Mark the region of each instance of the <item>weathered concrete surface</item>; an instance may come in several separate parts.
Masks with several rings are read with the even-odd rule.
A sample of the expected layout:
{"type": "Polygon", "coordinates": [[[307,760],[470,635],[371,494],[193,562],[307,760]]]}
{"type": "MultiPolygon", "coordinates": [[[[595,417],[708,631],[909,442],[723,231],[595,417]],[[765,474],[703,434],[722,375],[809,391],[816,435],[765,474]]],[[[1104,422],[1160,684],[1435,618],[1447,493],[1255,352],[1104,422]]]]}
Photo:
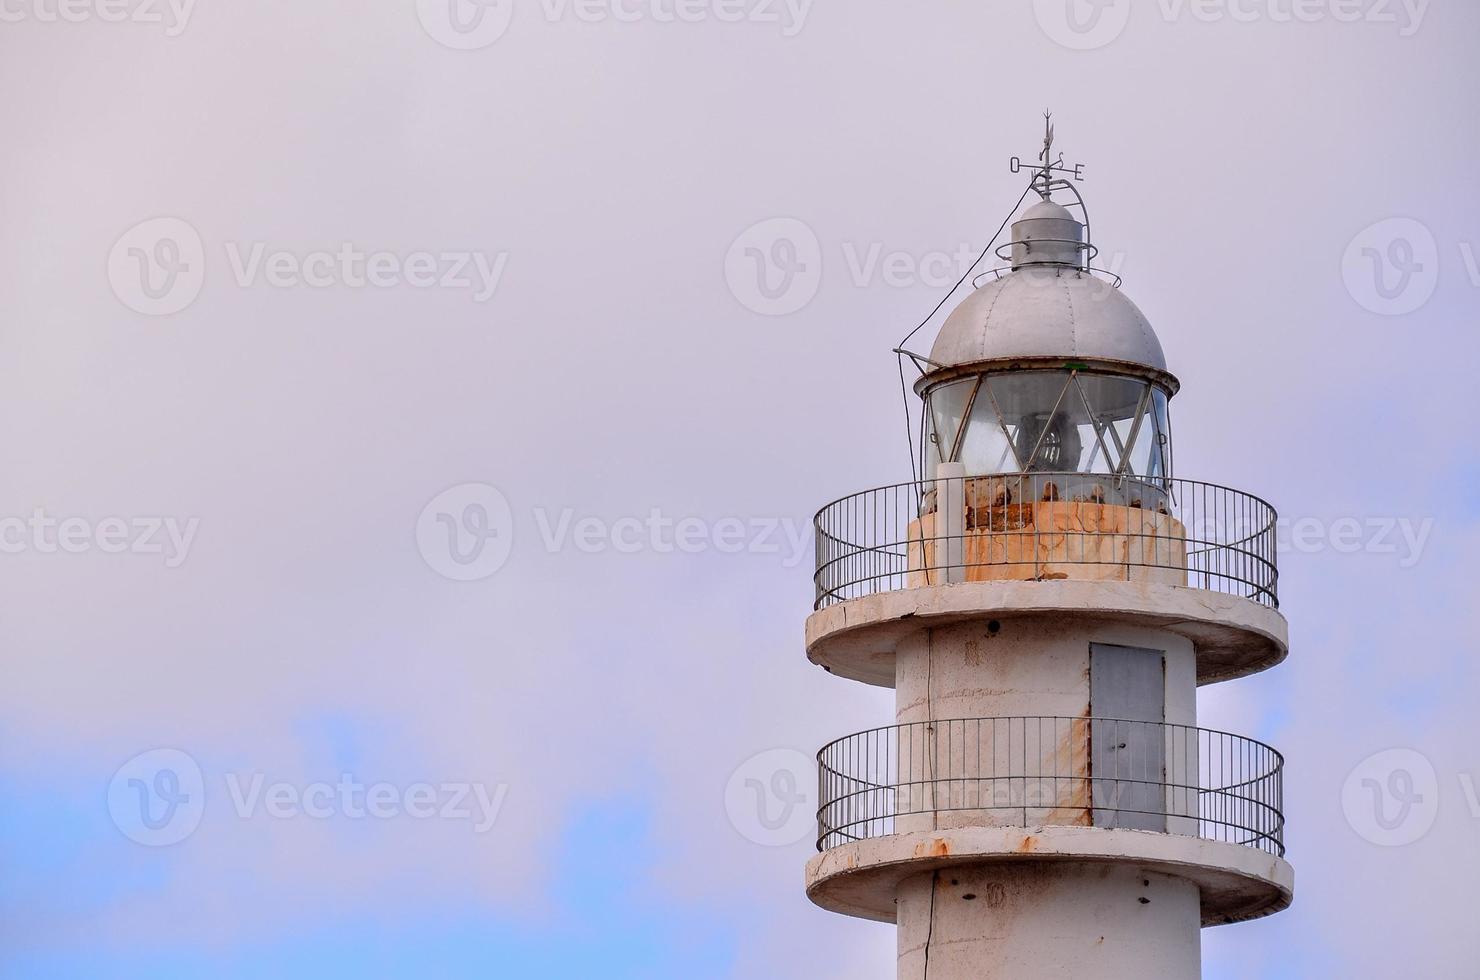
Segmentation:
{"type": "Polygon", "coordinates": [[[1036,865],[1065,862],[1082,865],[1111,864],[1188,880],[1199,888],[1201,924],[1215,925],[1263,917],[1287,908],[1293,900],[1294,870],[1285,860],[1253,847],[1145,831],[1056,826],[1031,828],[979,827],[909,833],[864,840],[823,852],[809,861],[806,871],[807,894],[816,905],[837,913],[894,923],[900,886],[906,879],[940,869],[1010,863],[1036,865]]]}
{"type": "Polygon", "coordinates": [[[1070,725],[1054,719],[1087,719],[1092,713],[1090,674],[1091,645],[1105,644],[1161,651],[1163,721],[1172,725],[1197,726],[1195,664],[1192,641],[1166,631],[1109,621],[1090,625],[1071,617],[1002,618],[995,631],[981,618],[920,631],[901,642],[896,661],[896,722],[901,725],[943,722],[933,729],[912,729],[903,758],[915,768],[900,773],[902,788],[894,832],[950,827],[1021,826],[1025,819],[1046,824],[1091,825],[1090,725],[1070,725]],[[1028,819],[1015,804],[1049,809],[1028,819]],[[938,786],[920,783],[928,774],[943,780],[938,786]],[[997,719],[952,725],[951,719],[997,719]],[[988,808],[976,806],[984,798],[992,801],[988,808]]]}
{"type": "Polygon", "coordinates": [[[983,618],[918,630],[899,641],[895,657],[896,723],[905,724],[940,719],[1027,717],[1087,717],[1090,713],[1090,646],[1097,643],[1165,651],[1165,723],[1196,727],[1196,665],[1193,642],[1173,631],[1114,621],[1089,621],[1076,617],[1020,616],[1003,613],[994,631],[983,618]]]}
{"type": "Polygon", "coordinates": [[[1137,507],[1077,501],[1048,501],[994,505],[973,500],[993,478],[966,481],[961,528],[938,526],[938,513],[930,513],[910,524],[908,534],[909,587],[946,583],[948,574],[965,565],[950,581],[1040,580],[1136,581],[1173,585],[1188,584],[1186,529],[1170,516],[1137,507]]]}
{"type": "Polygon", "coordinates": [[[1036,581],[993,581],[931,586],[875,594],[820,609],[809,617],[806,624],[808,659],[840,676],[883,687],[895,686],[896,658],[901,642],[926,630],[972,620],[1073,616],[1083,630],[1097,623],[1123,624],[1162,629],[1192,641],[1196,652],[1199,685],[1249,675],[1280,664],[1288,654],[1288,626],[1281,613],[1252,600],[1201,589],[1140,582],[1036,581]]]}
{"type": "Polygon", "coordinates": [[[1022,980],[1027,977],[1090,978],[1097,980],[1193,980],[1200,976],[1200,919],[1198,886],[1185,879],[1114,864],[1042,864],[1000,864],[950,868],[906,878],[898,888],[898,977],[905,980],[1022,980]]]}

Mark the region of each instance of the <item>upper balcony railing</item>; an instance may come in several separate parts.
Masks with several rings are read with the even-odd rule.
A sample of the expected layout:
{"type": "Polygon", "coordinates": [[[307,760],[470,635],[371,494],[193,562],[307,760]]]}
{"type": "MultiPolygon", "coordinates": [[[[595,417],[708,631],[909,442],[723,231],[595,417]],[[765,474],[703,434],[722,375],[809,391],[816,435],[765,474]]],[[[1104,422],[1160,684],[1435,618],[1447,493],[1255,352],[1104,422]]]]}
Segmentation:
{"type": "Polygon", "coordinates": [[[823,508],[815,518],[817,608],[882,592],[957,582],[1060,579],[1144,582],[1192,587],[1244,597],[1277,609],[1276,511],[1262,499],[1230,488],[1183,479],[1037,472],[908,482],[848,496],[823,508]]]}
{"type": "Polygon", "coordinates": [[[1072,826],[1151,831],[1249,846],[1283,857],[1282,755],[1263,743],[1226,733],[1170,724],[1077,717],[1002,717],[932,721],[880,728],[835,741],[819,751],[819,851],[892,834],[978,827],[1072,826]]]}

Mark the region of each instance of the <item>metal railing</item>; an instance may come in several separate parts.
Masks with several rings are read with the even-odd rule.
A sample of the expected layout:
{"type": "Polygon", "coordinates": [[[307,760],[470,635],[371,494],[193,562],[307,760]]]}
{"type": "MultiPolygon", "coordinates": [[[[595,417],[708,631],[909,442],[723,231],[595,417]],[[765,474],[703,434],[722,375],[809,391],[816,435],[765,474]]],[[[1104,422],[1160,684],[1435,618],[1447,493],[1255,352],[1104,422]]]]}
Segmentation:
{"type": "Polygon", "coordinates": [[[1170,724],[1069,717],[1005,717],[938,721],[881,728],[837,740],[819,751],[818,851],[857,841],[900,833],[967,827],[1085,826],[1146,830],[1245,845],[1283,857],[1282,755],[1266,744],[1231,734],[1170,724]]]}
{"type": "Polygon", "coordinates": [[[1036,472],[903,483],[848,496],[824,507],[816,516],[816,609],[877,593],[951,582],[993,579],[1095,578],[1148,579],[1241,596],[1277,609],[1276,510],[1258,497],[1222,486],[1175,478],[1036,472]]]}

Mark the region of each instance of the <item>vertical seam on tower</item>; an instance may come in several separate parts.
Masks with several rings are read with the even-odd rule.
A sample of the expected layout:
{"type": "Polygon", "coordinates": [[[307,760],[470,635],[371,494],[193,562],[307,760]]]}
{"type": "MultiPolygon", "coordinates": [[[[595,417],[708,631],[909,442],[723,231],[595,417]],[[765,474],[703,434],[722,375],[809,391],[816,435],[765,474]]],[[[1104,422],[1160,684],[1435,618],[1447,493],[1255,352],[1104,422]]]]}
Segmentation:
{"type": "Polygon", "coordinates": [[[927,935],[923,951],[924,957],[922,980],[928,980],[930,945],[933,940],[933,934],[935,910],[936,894],[939,882],[939,870],[933,872],[930,888],[930,897],[927,935]]]}
{"type": "MultiPolygon", "coordinates": [[[[935,757],[938,747],[936,740],[936,714],[934,710],[933,675],[934,647],[933,649],[933,629],[927,629],[927,726],[930,766],[929,783],[931,787],[932,827],[934,831],[939,831],[939,812],[934,775],[936,770],[935,757]]],[[[933,939],[936,893],[939,881],[939,870],[932,872],[927,932],[923,953],[923,967],[922,980],[928,980],[930,945],[933,939]]]]}
{"type": "Polygon", "coordinates": [[[983,319],[983,328],[976,357],[984,357],[987,349],[987,334],[995,306],[1012,282],[1012,277],[1008,277],[994,294],[983,319]]]}
{"type": "MultiPolygon", "coordinates": [[[[1077,324],[1074,310],[1073,295],[1066,283],[1061,283],[1068,308],[1071,353],[1077,356],[1079,352],[1077,348],[1077,324]]],[[[1063,278],[1056,272],[1056,277],[1063,278]]]]}
{"type": "Polygon", "coordinates": [[[927,731],[929,736],[930,754],[930,771],[928,775],[931,792],[932,814],[932,830],[939,831],[939,810],[934,776],[937,768],[935,764],[938,747],[936,727],[936,714],[934,710],[933,681],[933,628],[927,631],[927,731]]]}

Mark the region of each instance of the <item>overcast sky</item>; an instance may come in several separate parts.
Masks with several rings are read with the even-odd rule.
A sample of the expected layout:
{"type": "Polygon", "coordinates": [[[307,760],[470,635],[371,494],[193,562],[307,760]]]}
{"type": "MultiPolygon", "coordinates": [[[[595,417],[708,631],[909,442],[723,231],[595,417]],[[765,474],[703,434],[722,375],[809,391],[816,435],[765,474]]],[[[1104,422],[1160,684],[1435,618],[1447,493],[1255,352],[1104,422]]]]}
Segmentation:
{"type": "Polygon", "coordinates": [[[994,231],[1024,187],[1008,159],[1036,155],[1049,106],[1067,162],[1083,162],[1096,242],[1156,329],[1183,387],[1173,404],[1178,474],[1259,494],[1288,520],[1280,584],[1293,650],[1279,670],[1202,692],[1201,721],[1282,749],[1296,905],[1282,916],[1205,933],[1207,977],[1463,977],[1480,956],[1472,904],[1480,842],[1475,555],[1480,546],[1476,361],[1478,8],[1462,0],[1130,0],[904,4],[874,0],[445,0],[206,3],[125,0],[0,0],[0,542],[0,974],[8,977],[427,976],[892,978],[894,931],[815,910],[801,891],[810,838],[805,762],[825,741],[892,720],[890,693],[831,678],[805,661],[813,513],[830,499],[909,478],[893,348],[994,231]],[[742,791],[752,777],[775,791],[775,819],[761,821],[742,791]],[[1391,793],[1376,814],[1364,779],[1391,793]]]}

